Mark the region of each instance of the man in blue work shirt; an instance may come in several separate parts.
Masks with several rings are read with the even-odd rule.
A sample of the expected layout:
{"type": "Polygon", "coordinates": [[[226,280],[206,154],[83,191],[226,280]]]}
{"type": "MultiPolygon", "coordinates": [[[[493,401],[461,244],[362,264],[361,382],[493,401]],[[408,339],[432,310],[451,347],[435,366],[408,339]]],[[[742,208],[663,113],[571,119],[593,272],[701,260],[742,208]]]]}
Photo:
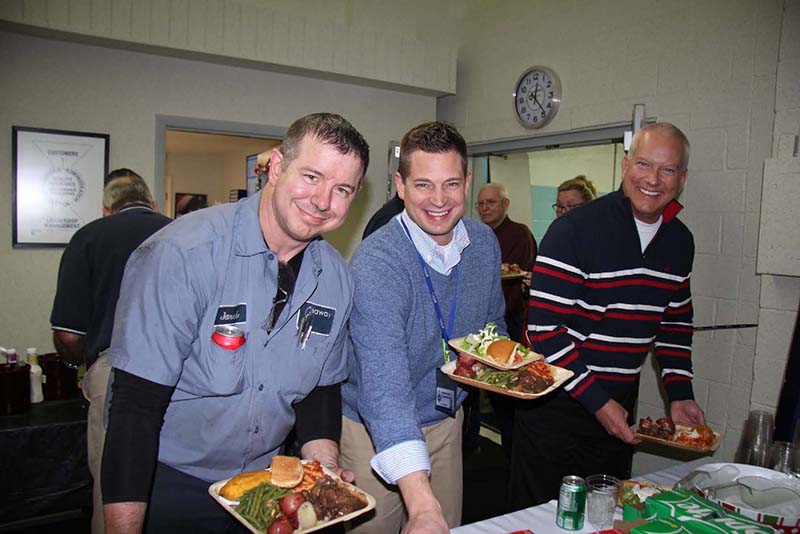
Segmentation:
{"type": "Polygon", "coordinates": [[[315,114],[299,119],[290,128],[281,146],[271,151],[271,172],[265,190],[245,201],[190,213],[148,240],[132,255],[123,280],[109,359],[115,373],[102,481],[107,530],[118,532],[223,532],[234,526],[225,511],[206,495],[209,483],[247,471],[268,467],[295,423],[302,456],[338,470],[338,442],[341,420],[340,382],[347,377],[346,325],[354,286],[341,256],[319,236],[342,225],[368,166],[368,145],[351,124],[336,114],[315,114]]]}

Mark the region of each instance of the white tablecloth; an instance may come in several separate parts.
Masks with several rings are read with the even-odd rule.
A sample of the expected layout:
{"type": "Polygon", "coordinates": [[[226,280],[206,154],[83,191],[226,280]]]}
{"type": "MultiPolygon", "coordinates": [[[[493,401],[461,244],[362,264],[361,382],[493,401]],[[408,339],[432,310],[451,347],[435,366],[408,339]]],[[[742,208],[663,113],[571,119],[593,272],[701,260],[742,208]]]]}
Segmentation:
{"type": "MultiPolygon", "coordinates": [[[[596,532],[587,521],[583,530],[577,531],[568,531],[560,529],[555,523],[557,504],[556,500],[541,505],[452,529],[450,534],[505,534],[527,529],[537,534],[587,534],[596,532]]],[[[636,478],[647,480],[654,483],[670,487],[698,466],[710,463],[708,457],[675,465],[666,469],[636,478]]],[[[618,508],[617,513],[617,519],[621,519],[621,514],[618,508]]]]}

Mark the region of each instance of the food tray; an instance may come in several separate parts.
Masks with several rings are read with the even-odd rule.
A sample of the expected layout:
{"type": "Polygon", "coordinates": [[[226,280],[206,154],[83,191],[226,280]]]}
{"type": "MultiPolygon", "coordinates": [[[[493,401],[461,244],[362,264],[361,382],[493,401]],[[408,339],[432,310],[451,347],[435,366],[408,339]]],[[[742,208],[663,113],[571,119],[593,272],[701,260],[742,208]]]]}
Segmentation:
{"type": "Polygon", "coordinates": [[[717,495],[707,495],[708,499],[718,503],[728,510],[732,510],[749,518],[771,526],[781,534],[796,534],[800,528],[800,513],[798,509],[797,501],[763,502],[761,506],[754,506],[746,503],[745,499],[751,491],[751,498],[756,497],[760,500],[775,496],[774,492],[778,487],[793,488],[795,493],[800,492],[800,480],[774,470],[749,465],[732,463],[712,463],[698,467],[678,483],[689,483],[685,487],[695,487],[703,491],[714,486],[719,490],[717,495]],[[769,489],[754,490],[752,483],[753,478],[762,478],[769,489]],[[731,483],[741,481],[741,486],[730,487],[731,483]],[[727,486],[729,490],[723,490],[727,486]]]}
{"type": "Polygon", "coordinates": [[[521,399],[535,399],[547,395],[562,385],[567,380],[572,377],[574,373],[569,370],[547,364],[554,377],[554,383],[541,393],[527,393],[514,391],[466,377],[460,376],[454,374],[457,362],[452,361],[441,367],[442,372],[457,382],[500,394],[521,399]]]}
{"type": "MultiPolygon", "coordinates": [[[[674,441],[638,433],[637,429],[639,425],[636,425],[631,428],[636,437],[644,441],[661,444],[670,447],[690,451],[704,453],[708,453],[716,451],[720,444],[720,434],[714,431],[714,439],[709,447],[696,447],[674,441]]],[[[680,428],[687,428],[685,425],[676,425],[676,431],[680,428]]]]}
{"type": "Polygon", "coordinates": [[[510,280],[521,279],[530,273],[523,271],[518,273],[514,272],[505,272],[501,271],[501,280],[510,280]]]}
{"type": "MultiPolygon", "coordinates": [[[[364,496],[367,501],[367,506],[361,509],[331,520],[318,522],[314,527],[306,529],[296,529],[293,534],[303,534],[313,532],[335,524],[350,520],[363,514],[373,509],[376,504],[374,497],[354,486],[344,481],[324,466],[322,466],[324,473],[341,482],[352,492],[356,492],[364,496]]],[[[208,491],[211,497],[215,500],[251,532],[255,534],[262,534],[264,533],[253,526],[243,517],[236,512],[238,501],[230,501],[219,494],[220,490],[230,479],[230,478],[213,483],[210,487],[208,491]]]]}
{"type": "Polygon", "coordinates": [[[531,355],[520,362],[509,365],[502,364],[487,356],[481,356],[473,352],[461,348],[461,344],[465,341],[466,336],[462,337],[456,338],[449,340],[449,345],[458,353],[477,360],[493,368],[503,370],[511,370],[516,369],[533,362],[543,360],[543,355],[531,351],[531,355]]]}

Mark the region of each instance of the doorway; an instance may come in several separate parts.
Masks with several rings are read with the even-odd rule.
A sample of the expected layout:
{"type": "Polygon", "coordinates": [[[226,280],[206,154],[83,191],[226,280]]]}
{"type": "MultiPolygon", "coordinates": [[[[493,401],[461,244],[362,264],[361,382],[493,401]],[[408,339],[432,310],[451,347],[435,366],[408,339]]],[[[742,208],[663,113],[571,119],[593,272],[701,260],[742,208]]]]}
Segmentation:
{"type": "Polygon", "coordinates": [[[168,128],[165,133],[164,214],[174,218],[194,210],[209,206],[236,201],[247,194],[248,157],[261,154],[266,161],[270,149],[280,144],[280,139],[268,139],[222,134],[177,130],[168,128]]]}
{"type": "MultiPolygon", "coordinates": [[[[167,177],[166,167],[167,139],[167,131],[239,137],[260,140],[267,140],[279,143],[285,136],[287,128],[260,124],[236,122],[157,114],[155,123],[154,172],[154,186],[153,195],[158,201],[163,213],[174,213],[174,193],[191,193],[195,191],[176,191],[173,185],[167,195],[167,187],[173,180],[167,177]]],[[[246,188],[246,157],[242,157],[241,184],[235,189],[246,188]]]]}
{"type": "Polygon", "coordinates": [[[478,217],[475,205],[477,193],[482,185],[489,182],[504,184],[511,200],[508,212],[509,219],[528,224],[538,244],[555,216],[553,205],[556,200],[558,186],[566,180],[582,174],[592,181],[600,197],[618,188],[621,161],[625,154],[624,149],[625,132],[631,129],[630,122],[591,129],[470,145],[469,149],[474,185],[471,192],[470,216],[478,217]]]}

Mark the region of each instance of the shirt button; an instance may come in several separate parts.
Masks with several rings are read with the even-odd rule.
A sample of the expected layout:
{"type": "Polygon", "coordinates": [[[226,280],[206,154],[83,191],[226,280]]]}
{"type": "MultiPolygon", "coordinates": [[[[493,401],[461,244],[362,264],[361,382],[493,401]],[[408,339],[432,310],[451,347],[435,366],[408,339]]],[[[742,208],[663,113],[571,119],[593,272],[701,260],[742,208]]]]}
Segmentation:
{"type": "Polygon", "coordinates": [[[274,255],[270,253],[269,255],[268,253],[268,258],[269,260],[273,260],[275,256],[274,255]]]}
{"type": "Polygon", "coordinates": [[[261,383],[258,388],[259,391],[263,391],[264,387],[263,383],[262,385],[261,383]]]}
{"type": "Polygon", "coordinates": [[[258,427],[257,425],[254,430],[254,431],[255,434],[259,433],[260,429],[259,425],[258,427]]]}

